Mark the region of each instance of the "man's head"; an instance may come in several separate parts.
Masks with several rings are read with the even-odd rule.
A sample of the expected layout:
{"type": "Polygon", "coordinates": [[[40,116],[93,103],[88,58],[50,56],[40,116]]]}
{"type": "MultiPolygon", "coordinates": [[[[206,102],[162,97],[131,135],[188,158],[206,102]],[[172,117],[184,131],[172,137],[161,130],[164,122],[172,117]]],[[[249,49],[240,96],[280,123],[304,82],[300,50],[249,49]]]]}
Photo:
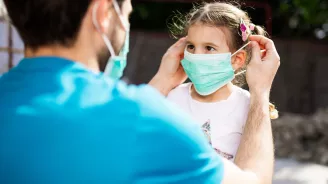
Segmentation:
{"type": "MultiPolygon", "coordinates": [[[[107,61],[109,55],[108,50],[103,41],[101,34],[105,34],[111,42],[116,53],[120,50],[124,42],[125,34],[126,33],[113,4],[115,0],[77,0],[79,1],[69,0],[4,0],[8,13],[13,24],[18,31],[27,49],[32,51],[36,51],[45,47],[68,48],[80,47],[81,53],[88,50],[90,59],[93,52],[102,64],[101,67],[103,67],[105,60],[107,61]],[[97,29],[93,21],[94,16],[99,26],[97,29]],[[89,48],[81,48],[84,46],[89,48]]],[[[122,18],[128,21],[128,17],[132,10],[131,0],[116,0],[120,7],[122,18]]]]}

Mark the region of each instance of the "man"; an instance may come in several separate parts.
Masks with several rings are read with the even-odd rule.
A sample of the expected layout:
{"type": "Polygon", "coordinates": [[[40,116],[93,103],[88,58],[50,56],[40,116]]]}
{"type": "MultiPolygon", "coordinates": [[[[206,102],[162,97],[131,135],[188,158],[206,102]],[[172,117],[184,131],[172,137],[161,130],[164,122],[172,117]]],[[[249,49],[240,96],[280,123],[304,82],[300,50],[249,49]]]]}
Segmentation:
{"type": "MultiPolygon", "coordinates": [[[[164,97],[148,85],[138,86],[128,86],[114,78],[120,77],[124,68],[128,44],[128,17],[132,9],[130,0],[81,0],[77,1],[59,0],[4,0],[10,17],[26,45],[25,57],[19,65],[0,78],[0,183],[48,183],[138,183],[142,184],[159,183],[189,183],[221,183],[225,184],[240,183],[270,183],[272,178],[273,160],[273,146],[270,119],[268,113],[269,93],[272,82],[279,65],[279,58],[272,41],[260,36],[252,36],[253,59],[248,69],[247,77],[251,93],[250,113],[236,161],[238,167],[218,156],[208,144],[199,127],[190,119],[166,101],[164,97]],[[261,60],[260,45],[266,49],[266,54],[261,60]],[[104,74],[98,71],[100,67],[106,70],[104,74]]],[[[149,84],[165,95],[172,89],[184,81],[186,77],[179,63],[185,46],[185,40],[181,39],[167,51],[162,60],[160,69],[149,84]]]]}

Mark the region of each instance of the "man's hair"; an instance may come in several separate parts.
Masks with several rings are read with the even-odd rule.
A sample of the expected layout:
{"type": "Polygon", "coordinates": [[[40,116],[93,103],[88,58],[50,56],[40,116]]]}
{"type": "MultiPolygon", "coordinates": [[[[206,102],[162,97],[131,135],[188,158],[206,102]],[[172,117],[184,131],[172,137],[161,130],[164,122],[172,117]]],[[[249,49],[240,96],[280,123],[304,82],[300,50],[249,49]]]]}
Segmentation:
{"type": "Polygon", "coordinates": [[[77,37],[84,17],[92,1],[93,0],[4,0],[11,22],[16,28],[26,46],[32,49],[36,49],[42,46],[57,44],[68,47],[72,46],[75,42],[77,37]]]}

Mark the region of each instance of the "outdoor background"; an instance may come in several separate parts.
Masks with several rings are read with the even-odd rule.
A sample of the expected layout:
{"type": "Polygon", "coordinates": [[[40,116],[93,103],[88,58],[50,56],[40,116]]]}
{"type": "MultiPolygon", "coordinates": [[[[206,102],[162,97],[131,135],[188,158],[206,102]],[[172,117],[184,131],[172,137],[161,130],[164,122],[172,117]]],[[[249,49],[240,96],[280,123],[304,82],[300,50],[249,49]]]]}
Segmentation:
{"type": "MultiPolygon", "coordinates": [[[[328,0],[245,0],[232,2],[239,2],[244,10],[248,11],[254,23],[265,27],[274,41],[281,57],[281,66],[274,82],[271,95],[271,100],[277,107],[280,112],[281,117],[273,123],[276,152],[278,159],[276,165],[277,171],[275,177],[275,183],[313,183],[317,184],[328,183],[328,169],[323,166],[328,166],[328,49],[328,0]],[[305,163],[294,162],[294,159],[305,163]]],[[[129,83],[138,84],[148,82],[158,69],[161,59],[167,48],[176,41],[170,37],[167,25],[175,12],[185,13],[198,1],[190,0],[132,0],[134,11],[131,17],[131,42],[127,68],[125,72],[125,78],[129,83]]],[[[15,29],[9,25],[3,15],[0,22],[0,75],[16,65],[23,56],[22,52],[24,47],[15,29]]],[[[0,10],[0,14],[6,11],[0,10]]]]}

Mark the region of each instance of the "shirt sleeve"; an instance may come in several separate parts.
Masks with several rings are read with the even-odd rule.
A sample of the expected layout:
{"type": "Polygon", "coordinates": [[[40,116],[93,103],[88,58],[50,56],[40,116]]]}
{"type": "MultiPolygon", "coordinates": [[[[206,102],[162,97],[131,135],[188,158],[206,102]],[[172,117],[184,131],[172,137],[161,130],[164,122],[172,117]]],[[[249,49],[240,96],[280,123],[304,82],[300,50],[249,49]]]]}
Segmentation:
{"type": "Polygon", "coordinates": [[[134,151],[135,171],[135,181],[139,184],[180,184],[221,183],[223,175],[223,161],[214,151],[208,143],[203,133],[198,125],[185,114],[170,103],[167,103],[165,99],[160,98],[156,99],[156,95],[152,95],[148,92],[147,94],[152,96],[154,103],[143,103],[148,106],[141,110],[142,118],[139,119],[137,131],[137,146],[134,151]]]}

